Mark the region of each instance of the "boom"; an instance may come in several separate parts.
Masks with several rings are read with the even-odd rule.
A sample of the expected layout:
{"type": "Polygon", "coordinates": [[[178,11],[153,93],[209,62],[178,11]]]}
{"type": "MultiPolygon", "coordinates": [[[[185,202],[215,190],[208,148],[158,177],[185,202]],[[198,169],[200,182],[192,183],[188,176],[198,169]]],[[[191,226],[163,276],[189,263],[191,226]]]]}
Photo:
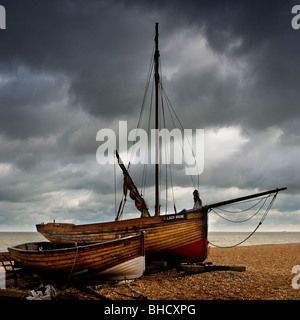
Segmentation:
{"type": "Polygon", "coordinates": [[[247,200],[258,197],[274,193],[279,193],[277,192],[282,191],[288,189],[285,187],[283,188],[279,188],[263,192],[250,195],[233,199],[221,202],[215,203],[208,205],[204,206],[205,211],[206,210],[210,210],[209,209],[226,205],[247,200]]]}

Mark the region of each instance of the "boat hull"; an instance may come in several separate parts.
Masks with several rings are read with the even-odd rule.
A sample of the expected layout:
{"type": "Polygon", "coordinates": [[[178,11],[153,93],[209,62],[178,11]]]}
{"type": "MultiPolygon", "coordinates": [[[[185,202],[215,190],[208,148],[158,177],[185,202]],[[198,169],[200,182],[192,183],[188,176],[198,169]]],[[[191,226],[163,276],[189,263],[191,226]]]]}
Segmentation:
{"type": "Polygon", "coordinates": [[[201,261],[205,260],[208,255],[209,252],[208,241],[204,240],[200,241],[198,241],[194,243],[183,246],[170,251],[169,254],[175,257],[173,258],[177,260],[188,261],[201,261]]]}
{"type": "Polygon", "coordinates": [[[111,279],[115,277],[118,279],[132,279],[141,277],[145,269],[144,242],[144,234],[137,236],[132,236],[121,239],[105,242],[73,247],[65,247],[55,245],[49,242],[31,243],[23,244],[13,247],[8,248],[11,257],[17,264],[17,265],[38,273],[57,274],[65,274],[85,272],[93,276],[100,276],[111,279]]]}
{"type": "Polygon", "coordinates": [[[145,270],[145,260],[144,256],[142,257],[137,257],[124,262],[117,265],[113,267],[111,267],[97,274],[98,277],[104,278],[107,280],[114,280],[135,279],[140,278],[143,274],[145,270]]]}
{"type": "Polygon", "coordinates": [[[206,259],[208,251],[207,230],[207,212],[199,210],[190,210],[176,214],[145,218],[131,219],[120,221],[109,222],[81,225],[54,223],[41,224],[37,225],[37,231],[44,235],[50,241],[56,243],[85,243],[100,242],[140,233],[144,230],[147,235],[145,239],[145,252],[147,256],[155,257],[160,256],[166,259],[174,259],[184,261],[202,261],[206,259]]]}

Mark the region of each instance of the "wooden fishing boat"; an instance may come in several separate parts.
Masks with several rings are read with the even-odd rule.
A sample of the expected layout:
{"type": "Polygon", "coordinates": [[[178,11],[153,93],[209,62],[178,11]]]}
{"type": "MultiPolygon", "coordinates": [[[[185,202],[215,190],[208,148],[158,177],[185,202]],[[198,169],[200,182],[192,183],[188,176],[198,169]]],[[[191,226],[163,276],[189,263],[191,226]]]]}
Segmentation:
{"type": "Polygon", "coordinates": [[[50,242],[27,243],[7,248],[11,257],[17,265],[37,273],[46,274],[61,274],[86,273],[92,276],[102,277],[110,280],[133,279],[141,277],[145,270],[145,256],[144,231],[140,235],[130,236],[119,239],[86,245],[80,246],[55,244],[50,242]]]}
{"type": "MultiPolygon", "coordinates": [[[[207,211],[203,210],[201,206],[197,209],[185,210],[178,213],[163,215],[160,214],[159,186],[159,163],[155,163],[155,216],[150,216],[147,205],[143,197],[139,193],[130,176],[126,168],[122,163],[117,155],[119,164],[124,174],[124,193],[126,196],[128,188],[130,191],[130,196],[135,202],[136,206],[142,213],[140,218],[124,220],[120,220],[118,215],[116,221],[92,224],[78,225],[57,222],[36,225],[37,231],[44,235],[50,241],[56,243],[72,243],[76,242],[82,244],[106,241],[131,235],[143,231],[147,231],[147,236],[145,240],[146,254],[152,256],[162,256],[166,259],[170,258],[178,260],[191,261],[203,261],[207,256],[208,249],[207,232],[207,211]]],[[[155,128],[159,130],[159,114],[158,110],[159,98],[159,86],[160,82],[159,69],[158,30],[158,24],[156,24],[154,64],[155,66],[154,74],[155,86],[156,115],[155,128]]],[[[156,149],[157,155],[160,150],[156,149]]]]}
{"type": "Polygon", "coordinates": [[[276,195],[280,191],[286,190],[286,188],[279,188],[263,192],[207,205],[199,209],[184,210],[176,214],[165,215],[108,222],[78,225],[66,223],[56,223],[38,224],[36,229],[50,241],[56,243],[85,243],[100,242],[122,237],[145,230],[147,234],[145,240],[146,256],[153,258],[162,258],[166,260],[189,261],[202,261],[206,259],[209,251],[209,242],[207,238],[207,219],[208,213],[211,209],[272,194],[276,195]]]}
{"type": "MultiPolygon", "coordinates": [[[[217,204],[213,204],[203,207],[197,190],[194,191],[194,201],[193,208],[189,210],[183,210],[177,213],[175,208],[174,214],[169,214],[161,215],[160,211],[159,170],[159,162],[155,163],[155,215],[151,216],[144,198],[139,193],[129,174],[127,169],[120,160],[117,153],[118,162],[124,174],[124,194],[126,198],[128,188],[130,191],[130,198],[134,200],[137,208],[141,213],[141,218],[122,220],[119,219],[119,214],[122,203],[120,205],[118,214],[115,221],[90,224],[77,225],[68,223],[42,223],[36,225],[37,231],[43,235],[50,241],[56,243],[72,243],[76,242],[82,244],[106,241],[122,237],[128,236],[134,233],[138,233],[144,230],[147,234],[145,241],[146,255],[152,257],[161,257],[166,260],[193,261],[202,261],[206,259],[208,254],[207,223],[207,213],[217,204]]],[[[156,24],[154,61],[155,100],[155,129],[159,129],[159,116],[158,107],[160,98],[159,89],[161,90],[159,70],[158,29],[158,24],[156,24]]],[[[277,193],[283,189],[268,190],[263,194],[277,193]]],[[[233,204],[233,202],[241,201],[241,198],[230,200],[233,204]]],[[[247,196],[253,198],[262,195],[260,194],[247,196]]],[[[156,144],[156,155],[159,154],[157,143],[156,144]]]]}
{"type": "Polygon", "coordinates": [[[79,225],[60,223],[50,223],[37,225],[37,230],[45,236],[50,241],[56,243],[72,243],[76,242],[81,243],[101,242],[125,236],[145,230],[147,234],[145,241],[146,255],[157,256],[162,256],[166,259],[172,259],[188,261],[198,261],[204,260],[207,256],[207,215],[205,211],[195,210],[189,210],[177,214],[165,215],[144,218],[140,218],[109,222],[91,224],[79,225]]]}

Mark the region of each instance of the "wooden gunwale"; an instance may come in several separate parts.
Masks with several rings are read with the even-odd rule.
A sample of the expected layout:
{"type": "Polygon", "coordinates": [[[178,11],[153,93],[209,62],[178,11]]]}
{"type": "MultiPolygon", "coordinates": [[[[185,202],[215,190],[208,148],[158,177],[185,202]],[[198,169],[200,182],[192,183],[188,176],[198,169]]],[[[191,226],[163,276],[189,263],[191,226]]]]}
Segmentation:
{"type": "MultiPolygon", "coordinates": [[[[112,259],[118,259],[135,256],[139,256],[138,251],[138,245],[130,250],[126,251],[126,254],[118,254],[119,250],[124,248],[117,248],[114,250],[108,251],[104,254],[99,253],[92,254],[94,255],[84,254],[79,251],[76,260],[76,267],[87,263],[91,264],[94,262],[98,263],[101,259],[101,262],[108,261],[112,259]],[[88,255],[88,261],[86,260],[88,255]]],[[[64,254],[63,259],[61,254],[56,254],[48,253],[47,258],[49,259],[46,261],[41,261],[41,255],[35,254],[28,255],[24,253],[19,252],[18,254],[13,254],[14,257],[18,257],[28,264],[32,264],[41,266],[44,265],[48,265],[50,262],[52,265],[67,266],[70,262],[74,263],[73,262],[77,253],[75,251],[68,254],[64,254]]],[[[45,256],[45,254],[42,255],[45,256]]]]}
{"type": "MultiPolygon", "coordinates": [[[[92,260],[86,261],[81,261],[80,257],[77,258],[74,267],[74,271],[85,269],[95,270],[98,271],[103,270],[107,268],[126,261],[133,258],[140,256],[132,253],[127,256],[122,256],[110,257],[104,258],[96,257],[92,260]]],[[[58,260],[54,261],[56,260],[49,259],[49,261],[43,262],[36,260],[27,261],[25,262],[23,257],[16,256],[15,259],[21,260],[25,267],[35,269],[43,269],[47,270],[59,271],[63,272],[66,271],[70,271],[75,260],[75,255],[68,258],[62,262],[58,260]]]]}

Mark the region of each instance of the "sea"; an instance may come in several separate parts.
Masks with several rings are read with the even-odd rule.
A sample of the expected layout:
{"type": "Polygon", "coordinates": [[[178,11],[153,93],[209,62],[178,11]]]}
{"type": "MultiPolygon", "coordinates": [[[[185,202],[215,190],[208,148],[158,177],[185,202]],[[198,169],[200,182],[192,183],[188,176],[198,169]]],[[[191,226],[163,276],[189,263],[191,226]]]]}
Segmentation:
{"type": "MultiPolygon", "coordinates": [[[[248,238],[251,232],[208,232],[208,238],[211,246],[225,247],[229,247],[234,246],[238,244],[242,246],[248,246],[266,244],[275,244],[296,243],[300,243],[300,232],[257,232],[248,238]],[[243,240],[248,239],[245,241],[243,240]]],[[[14,246],[22,243],[33,242],[47,241],[40,233],[36,232],[0,232],[0,252],[6,252],[8,247],[14,246]]]]}

